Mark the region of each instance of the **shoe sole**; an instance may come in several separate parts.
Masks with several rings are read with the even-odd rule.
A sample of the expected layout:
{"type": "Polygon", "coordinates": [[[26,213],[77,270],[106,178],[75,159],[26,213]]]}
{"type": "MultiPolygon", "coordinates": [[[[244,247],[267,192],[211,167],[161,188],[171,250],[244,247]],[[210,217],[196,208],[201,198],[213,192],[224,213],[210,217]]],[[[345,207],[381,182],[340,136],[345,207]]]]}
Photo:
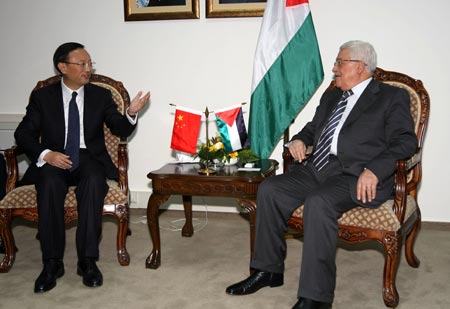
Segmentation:
{"type": "Polygon", "coordinates": [[[252,291],[247,291],[243,293],[234,293],[230,291],[226,290],[226,294],[230,295],[237,296],[249,295],[255,293],[261,289],[265,287],[275,288],[276,287],[282,286],[284,283],[283,279],[279,281],[277,281],[271,282],[267,285],[260,287],[252,291]]]}

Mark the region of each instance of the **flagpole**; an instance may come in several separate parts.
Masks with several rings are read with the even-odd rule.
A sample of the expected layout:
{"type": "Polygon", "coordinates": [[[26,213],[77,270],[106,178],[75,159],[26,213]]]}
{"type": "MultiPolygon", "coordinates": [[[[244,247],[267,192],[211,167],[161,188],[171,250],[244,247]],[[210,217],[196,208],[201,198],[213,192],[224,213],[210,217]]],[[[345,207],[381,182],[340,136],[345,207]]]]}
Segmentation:
{"type": "Polygon", "coordinates": [[[209,123],[208,118],[209,120],[209,111],[207,106],[204,113],[205,113],[206,121],[205,119],[206,131],[206,147],[208,148],[208,152],[207,150],[206,155],[205,168],[199,170],[198,173],[204,175],[216,174],[216,170],[214,169],[209,168],[209,136],[208,131],[209,123]]]}

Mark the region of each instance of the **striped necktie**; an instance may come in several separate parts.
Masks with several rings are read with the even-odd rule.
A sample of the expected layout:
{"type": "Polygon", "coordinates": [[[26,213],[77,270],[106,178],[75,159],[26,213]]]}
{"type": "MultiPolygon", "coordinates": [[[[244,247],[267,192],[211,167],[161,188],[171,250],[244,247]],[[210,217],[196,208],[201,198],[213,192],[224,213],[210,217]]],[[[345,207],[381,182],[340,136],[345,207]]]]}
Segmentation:
{"type": "Polygon", "coordinates": [[[76,101],[77,92],[73,92],[72,97],[69,104],[68,123],[68,129],[66,147],[65,152],[70,158],[72,162],[72,166],[70,170],[71,171],[75,170],[79,164],[79,159],[80,137],[80,128],[79,111],[77,106],[76,101]]]}
{"type": "Polygon", "coordinates": [[[348,90],[343,93],[341,98],[336,107],[330,116],[320,136],[318,141],[317,146],[313,154],[313,162],[317,170],[320,171],[329,161],[331,146],[332,141],[335,130],[339,123],[345,110],[347,102],[348,97],[353,94],[352,90],[348,90]]]}

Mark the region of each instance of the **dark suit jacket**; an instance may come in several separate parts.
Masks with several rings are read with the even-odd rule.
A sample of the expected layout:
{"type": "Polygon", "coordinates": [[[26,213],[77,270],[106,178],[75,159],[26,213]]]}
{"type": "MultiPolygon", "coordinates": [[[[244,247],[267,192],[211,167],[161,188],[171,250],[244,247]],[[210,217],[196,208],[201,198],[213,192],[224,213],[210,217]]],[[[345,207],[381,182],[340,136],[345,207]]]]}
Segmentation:
{"type": "MultiPolygon", "coordinates": [[[[365,168],[371,170],[378,178],[376,203],[368,204],[375,207],[379,202],[389,198],[393,190],[395,166],[397,160],[407,158],[413,155],[417,147],[417,139],[410,110],[410,99],[406,90],[372,80],[361,95],[342,127],[339,136],[337,147],[337,156],[342,166],[344,174],[348,174],[351,178],[349,187],[353,199],[356,203],[360,203],[356,198],[356,185],[358,178],[365,168]]],[[[292,138],[302,140],[306,146],[316,146],[322,130],[329,116],[342,94],[340,89],[336,88],[324,93],[312,121],[307,124],[299,133],[292,138]]]]}
{"type": "MultiPolygon", "coordinates": [[[[33,91],[30,96],[30,100],[26,110],[26,114],[16,130],[14,135],[18,146],[24,149],[31,162],[30,169],[37,169],[35,163],[43,150],[47,149],[64,153],[65,131],[64,111],[61,82],[33,91]]],[[[103,128],[104,122],[114,135],[126,137],[133,132],[135,125],[130,124],[127,118],[117,111],[117,106],[108,90],[92,84],[85,85],[83,122],[86,147],[90,154],[101,162],[109,179],[118,179],[118,172],[106,149],[103,128]]]]}

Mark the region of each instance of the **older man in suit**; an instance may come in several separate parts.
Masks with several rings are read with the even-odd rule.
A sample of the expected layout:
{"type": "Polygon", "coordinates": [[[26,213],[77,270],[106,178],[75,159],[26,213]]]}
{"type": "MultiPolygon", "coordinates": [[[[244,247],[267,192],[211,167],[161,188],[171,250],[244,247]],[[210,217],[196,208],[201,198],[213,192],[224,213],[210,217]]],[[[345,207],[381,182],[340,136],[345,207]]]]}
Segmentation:
{"type": "Polygon", "coordinates": [[[107,124],[113,134],[120,136],[129,136],[135,128],[137,120],[137,113],[149,102],[150,92],[143,95],[140,91],[132,101],[124,116],[119,113],[110,91],[89,82],[93,67],[93,63],[89,54],[81,44],[70,42],[61,45],[56,50],[53,58],[54,66],[62,75],[61,82],[33,91],[24,117],[15,132],[16,143],[24,149],[31,162],[30,169],[36,175],[35,184],[37,191],[37,197],[39,221],[38,225],[43,263],[43,270],[36,280],[34,289],[36,293],[48,291],[56,286],[56,279],[64,274],[63,258],[65,245],[64,201],[69,185],[77,185],[76,193],[78,208],[78,221],[76,240],[78,258],[77,273],[82,276],[84,285],[91,287],[102,286],[103,277],[96,264],[99,256],[99,243],[101,231],[101,218],[104,199],[108,191],[106,178],[118,179],[118,172],[106,149],[102,125],[107,124]]]}
{"type": "Polygon", "coordinates": [[[372,76],[376,66],[376,53],[371,44],[361,41],[350,41],[341,46],[333,68],[336,88],[323,94],[313,119],[286,145],[294,158],[300,163],[293,166],[290,173],[268,178],[263,182],[258,191],[255,247],[251,267],[255,270],[250,277],[227,288],[226,293],[233,295],[243,295],[253,293],[265,286],[275,287],[283,284],[284,260],[286,249],[284,235],[290,215],[299,205],[304,204],[304,240],[298,298],[294,308],[330,308],[334,298],[336,275],[335,261],[338,232],[338,220],[343,213],[359,205],[366,207],[377,207],[389,198],[393,192],[395,164],[397,160],[410,157],[417,148],[417,140],[411,115],[409,95],[405,90],[375,81],[372,76]],[[315,149],[311,157],[306,158],[306,148],[312,145],[315,149]]]}

